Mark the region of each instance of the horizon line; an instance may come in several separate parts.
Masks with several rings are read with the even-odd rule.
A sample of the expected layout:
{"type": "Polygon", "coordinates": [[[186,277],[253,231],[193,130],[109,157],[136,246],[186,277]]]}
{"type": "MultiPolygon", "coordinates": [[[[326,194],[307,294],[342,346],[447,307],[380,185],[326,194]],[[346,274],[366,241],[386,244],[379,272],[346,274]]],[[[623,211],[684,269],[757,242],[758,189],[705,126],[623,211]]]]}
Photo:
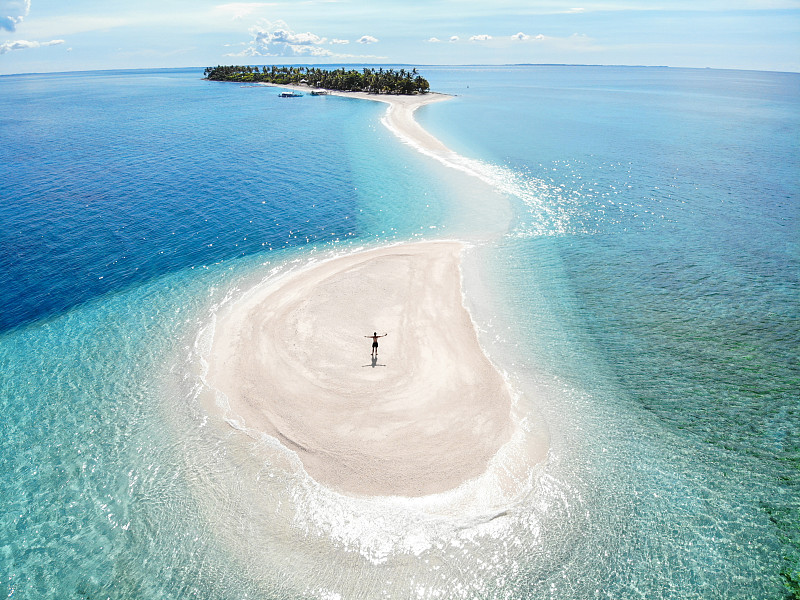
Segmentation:
{"type": "MultiPolygon", "coordinates": [[[[413,63],[372,63],[368,62],[336,63],[281,63],[275,62],[270,65],[281,66],[314,67],[375,66],[379,67],[383,66],[452,68],[467,67],[580,67],[668,69],[730,71],[775,73],[782,74],[800,74],[800,71],[793,71],[762,69],[727,67],[694,67],[661,65],[627,64],[577,63],[461,63],[457,64],[413,63]]],[[[38,71],[0,74],[0,77],[35,75],[55,75],[59,74],[125,71],[131,72],[140,71],[160,71],[194,69],[203,69],[207,67],[194,65],[173,67],[136,67],[93,69],[82,69],[63,71],[38,71]]],[[[250,62],[241,65],[256,65],[257,63],[250,62]]],[[[262,67],[269,63],[258,63],[262,67]]]]}

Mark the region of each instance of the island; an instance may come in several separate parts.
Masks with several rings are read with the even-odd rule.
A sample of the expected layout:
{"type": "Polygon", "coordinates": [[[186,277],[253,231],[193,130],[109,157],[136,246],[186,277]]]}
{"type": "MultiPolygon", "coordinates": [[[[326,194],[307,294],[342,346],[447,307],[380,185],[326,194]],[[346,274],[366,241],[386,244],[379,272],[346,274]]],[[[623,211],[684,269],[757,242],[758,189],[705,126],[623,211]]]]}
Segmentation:
{"type": "Polygon", "coordinates": [[[416,67],[409,70],[403,69],[364,68],[361,70],[340,68],[332,70],[328,70],[315,67],[291,66],[274,66],[227,66],[207,67],[204,72],[205,78],[212,81],[223,81],[265,83],[280,85],[305,85],[314,88],[353,92],[364,92],[374,94],[408,95],[428,93],[430,83],[418,73],[416,67]]]}

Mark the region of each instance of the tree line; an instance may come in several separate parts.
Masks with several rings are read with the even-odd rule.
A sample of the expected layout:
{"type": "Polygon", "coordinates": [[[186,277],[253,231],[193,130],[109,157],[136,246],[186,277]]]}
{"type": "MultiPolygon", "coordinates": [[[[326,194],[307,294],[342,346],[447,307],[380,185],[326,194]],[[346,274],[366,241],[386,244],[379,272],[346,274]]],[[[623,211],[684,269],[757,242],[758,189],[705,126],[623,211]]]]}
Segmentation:
{"type": "Polygon", "coordinates": [[[343,91],[358,91],[382,94],[407,94],[425,93],[429,91],[429,82],[418,74],[416,67],[411,70],[378,69],[364,68],[360,71],[353,69],[348,70],[341,68],[329,70],[314,67],[274,66],[269,67],[247,66],[227,66],[207,67],[204,72],[205,78],[214,81],[263,82],[282,85],[293,84],[306,84],[312,87],[343,91]]]}

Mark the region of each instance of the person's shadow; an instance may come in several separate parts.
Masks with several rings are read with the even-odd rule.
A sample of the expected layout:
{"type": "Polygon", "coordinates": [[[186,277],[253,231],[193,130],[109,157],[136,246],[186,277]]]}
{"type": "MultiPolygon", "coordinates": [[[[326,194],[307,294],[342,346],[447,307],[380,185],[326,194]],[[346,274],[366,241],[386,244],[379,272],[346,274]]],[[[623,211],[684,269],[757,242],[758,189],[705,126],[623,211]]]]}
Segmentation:
{"type": "Polygon", "coordinates": [[[385,367],[387,365],[377,363],[377,356],[372,356],[371,359],[371,364],[366,365],[362,365],[362,367],[370,367],[374,368],[377,366],[381,367],[385,367]]]}

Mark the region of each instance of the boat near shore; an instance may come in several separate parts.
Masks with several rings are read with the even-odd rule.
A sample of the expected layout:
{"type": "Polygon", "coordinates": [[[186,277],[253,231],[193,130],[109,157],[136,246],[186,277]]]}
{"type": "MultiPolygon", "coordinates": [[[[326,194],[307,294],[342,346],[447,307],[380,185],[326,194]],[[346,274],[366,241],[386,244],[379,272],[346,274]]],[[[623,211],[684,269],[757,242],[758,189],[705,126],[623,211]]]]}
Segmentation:
{"type": "Polygon", "coordinates": [[[284,91],[279,94],[279,97],[283,98],[302,97],[303,95],[304,94],[294,91],[284,91]]]}

